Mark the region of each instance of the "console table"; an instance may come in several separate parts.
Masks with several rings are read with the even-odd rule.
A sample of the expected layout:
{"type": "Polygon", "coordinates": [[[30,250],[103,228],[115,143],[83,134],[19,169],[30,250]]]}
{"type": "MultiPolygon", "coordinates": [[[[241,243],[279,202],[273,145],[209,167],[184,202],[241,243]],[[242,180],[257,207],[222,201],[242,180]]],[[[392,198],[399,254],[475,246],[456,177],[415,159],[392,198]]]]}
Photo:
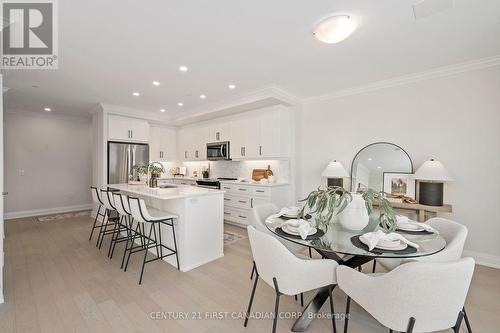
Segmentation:
{"type": "MultiPolygon", "coordinates": [[[[452,213],[452,205],[446,204],[442,206],[431,206],[419,204],[400,203],[394,202],[390,202],[391,206],[396,209],[408,210],[418,212],[418,222],[426,222],[426,215],[434,217],[439,213],[452,213]]],[[[378,206],[378,203],[374,202],[374,206],[378,206]]]]}

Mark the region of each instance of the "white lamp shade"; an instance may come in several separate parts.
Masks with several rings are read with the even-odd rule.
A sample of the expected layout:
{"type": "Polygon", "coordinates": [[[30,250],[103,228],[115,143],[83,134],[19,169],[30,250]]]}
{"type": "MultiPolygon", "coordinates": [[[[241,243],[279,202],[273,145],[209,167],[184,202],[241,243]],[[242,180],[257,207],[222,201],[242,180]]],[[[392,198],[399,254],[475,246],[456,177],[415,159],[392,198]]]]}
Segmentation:
{"type": "Polygon", "coordinates": [[[321,176],[325,177],[336,178],[340,178],[349,177],[349,175],[346,170],[341,163],[335,160],[335,161],[329,163],[322,173],[321,176]]]}
{"type": "Polygon", "coordinates": [[[414,174],[415,179],[421,180],[436,181],[446,182],[447,181],[453,181],[454,179],[450,174],[445,168],[441,162],[432,159],[423,163],[414,174]]]}

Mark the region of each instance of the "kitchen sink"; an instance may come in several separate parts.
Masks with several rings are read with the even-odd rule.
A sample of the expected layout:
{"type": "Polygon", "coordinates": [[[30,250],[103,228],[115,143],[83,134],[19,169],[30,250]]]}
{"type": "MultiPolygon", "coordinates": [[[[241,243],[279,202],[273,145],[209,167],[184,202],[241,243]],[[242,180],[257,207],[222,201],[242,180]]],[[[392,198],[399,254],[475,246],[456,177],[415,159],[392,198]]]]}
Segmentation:
{"type": "Polygon", "coordinates": [[[173,188],[177,188],[177,186],[173,185],[168,185],[164,184],[166,185],[158,185],[158,188],[162,189],[173,188]]]}

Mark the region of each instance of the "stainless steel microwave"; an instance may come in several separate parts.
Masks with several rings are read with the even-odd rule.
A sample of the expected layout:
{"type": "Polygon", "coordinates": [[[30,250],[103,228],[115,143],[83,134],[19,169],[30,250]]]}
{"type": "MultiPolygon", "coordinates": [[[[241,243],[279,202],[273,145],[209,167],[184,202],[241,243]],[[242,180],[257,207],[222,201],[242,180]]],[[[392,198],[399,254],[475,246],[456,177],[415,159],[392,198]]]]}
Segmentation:
{"type": "Polygon", "coordinates": [[[207,159],[212,161],[217,160],[230,160],[230,142],[226,141],[227,142],[207,143],[207,159]]]}

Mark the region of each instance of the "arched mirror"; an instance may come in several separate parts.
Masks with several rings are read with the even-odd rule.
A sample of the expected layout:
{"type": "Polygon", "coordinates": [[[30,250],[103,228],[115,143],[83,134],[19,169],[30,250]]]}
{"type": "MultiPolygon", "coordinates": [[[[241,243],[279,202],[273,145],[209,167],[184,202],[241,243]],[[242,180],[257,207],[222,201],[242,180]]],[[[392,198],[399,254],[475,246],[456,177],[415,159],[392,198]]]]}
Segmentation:
{"type": "Polygon", "coordinates": [[[369,145],[360,150],[356,155],[351,166],[351,191],[356,191],[370,188],[379,191],[384,191],[388,193],[401,194],[414,197],[413,164],[411,158],[405,150],[395,144],[384,142],[378,142],[369,145]]]}

